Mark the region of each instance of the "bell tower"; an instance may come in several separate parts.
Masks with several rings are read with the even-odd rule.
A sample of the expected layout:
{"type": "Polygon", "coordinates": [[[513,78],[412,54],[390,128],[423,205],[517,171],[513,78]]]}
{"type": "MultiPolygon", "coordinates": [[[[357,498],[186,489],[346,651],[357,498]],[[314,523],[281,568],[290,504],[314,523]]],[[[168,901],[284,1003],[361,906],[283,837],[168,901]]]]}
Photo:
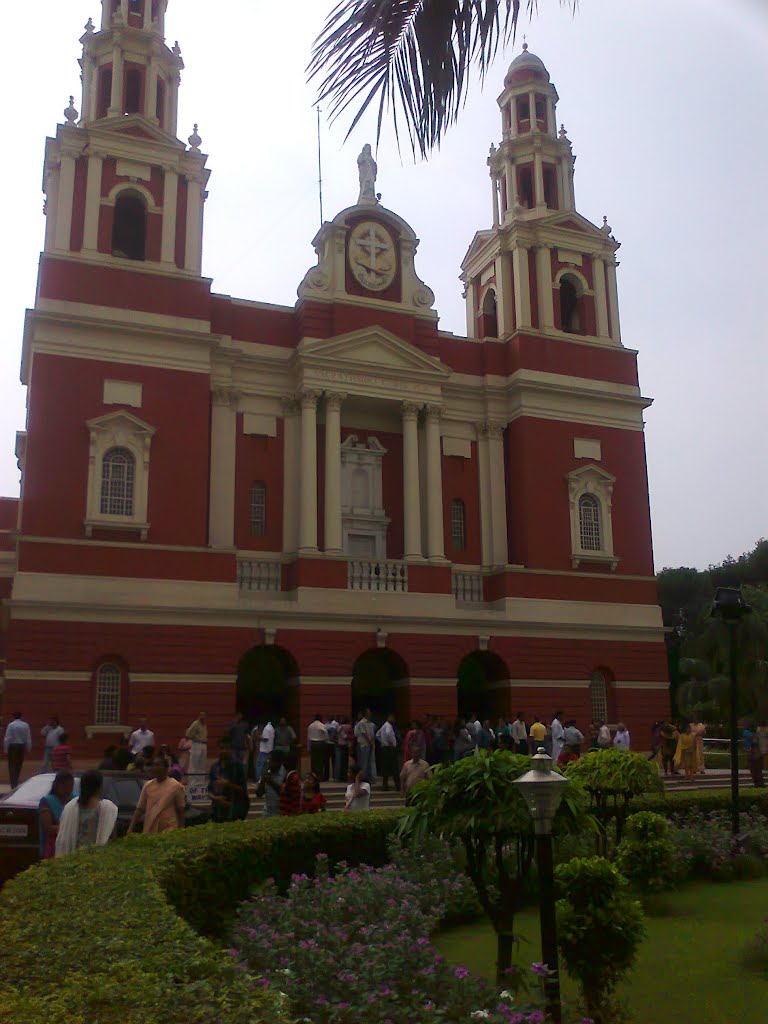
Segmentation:
{"type": "Polygon", "coordinates": [[[518,331],[578,335],[605,343],[620,344],[615,252],[619,248],[605,219],[601,229],[576,212],[574,188],[574,155],[564,127],[557,131],[558,93],[542,60],[523,45],[522,51],[510,64],[499,100],[503,130],[499,147],[492,143],[487,162],[491,179],[492,229],[478,232],[462,264],[462,278],[466,288],[468,336],[476,338],[506,338],[518,331]]]}
{"type": "Polygon", "coordinates": [[[82,39],[80,114],[71,98],[55,138],[47,139],[44,179],[47,223],[45,253],[103,261],[134,261],[146,269],[201,274],[203,210],[209,173],[196,124],[186,147],[177,137],[178,97],[183,61],[178,43],[169,49],[164,36],[168,0],[102,0],[101,28],[97,30],[89,18],[82,39]]]}

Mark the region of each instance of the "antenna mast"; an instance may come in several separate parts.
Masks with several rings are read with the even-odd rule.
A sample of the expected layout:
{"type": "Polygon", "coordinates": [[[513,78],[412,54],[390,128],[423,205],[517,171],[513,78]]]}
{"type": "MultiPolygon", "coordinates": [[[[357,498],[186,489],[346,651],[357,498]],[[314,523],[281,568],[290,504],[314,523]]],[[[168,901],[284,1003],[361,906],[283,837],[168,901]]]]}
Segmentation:
{"type": "Polygon", "coordinates": [[[323,189],[322,172],[321,141],[320,118],[321,111],[318,104],[316,108],[317,114],[317,140],[318,162],[318,176],[319,198],[320,223],[322,227],[324,221],[323,210],[323,189]]]}

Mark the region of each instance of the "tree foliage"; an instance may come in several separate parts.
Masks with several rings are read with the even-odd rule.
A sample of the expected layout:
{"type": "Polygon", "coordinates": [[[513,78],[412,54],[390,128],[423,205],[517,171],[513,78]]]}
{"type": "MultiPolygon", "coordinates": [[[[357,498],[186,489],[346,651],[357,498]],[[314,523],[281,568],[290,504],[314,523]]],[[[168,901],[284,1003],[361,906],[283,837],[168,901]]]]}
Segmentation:
{"type": "Polygon", "coordinates": [[[569,764],[566,770],[566,776],[576,782],[589,796],[590,809],[598,822],[597,853],[604,856],[608,851],[608,825],[612,820],[615,824],[617,845],[621,840],[631,798],[642,794],[664,791],[657,764],[638,754],[612,749],[591,751],[569,764]]]}
{"type": "MultiPolygon", "coordinates": [[[[465,869],[475,888],[479,899],[497,934],[497,970],[500,980],[511,965],[514,940],[514,916],[526,903],[526,885],[533,861],[534,839],[532,818],[523,798],[512,781],[530,769],[531,757],[499,751],[464,758],[435,772],[434,778],[421,783],[412,791],[413,796],[399,829],[399,835],[418,840],[431,835],[462,843],[466,858],[465,869]]],[[[576,786],[567,787],[555,820],[555,833],[565,833],[589,826],[583,795],[576,786]]]]}
{"type": "MultiPolygon", "coordinates": [[[[470,69],[476,67],[482,80],[496,55],[500,44],[505,46],[516,30],[523,0],[341,0],[330,14],[314,45],[308,72],[310,79],[319,79],[319,101],[328,102],[333,119],[354,103],[357,107],[348,134],[373,102],[378,104],[377,135],[378,142],[385,113],[391,110],[395,132],[399,139],[399,123],[404,123],[413,152],[418,151],[422,157],[439,145],[447,128],[456,120],[466,98],[470,69]]],[[[529,15],[536,11],[538,0],[524,0],[529,15]]],[[[561,4],[575,8],[579,0],[560,0],[561,4]]]]}

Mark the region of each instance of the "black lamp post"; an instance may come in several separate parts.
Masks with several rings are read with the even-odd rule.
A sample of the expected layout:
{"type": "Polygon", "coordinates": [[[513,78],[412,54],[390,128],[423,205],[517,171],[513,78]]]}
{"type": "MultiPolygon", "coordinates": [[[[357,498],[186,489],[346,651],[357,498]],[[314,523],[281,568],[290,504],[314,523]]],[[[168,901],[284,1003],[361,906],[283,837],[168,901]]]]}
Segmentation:
{"type": "Polygon", "coordinates": [[[554,818],[568,780],[552,769],[552,760],[540,746],[536,755],[531,758],[532,770],[514,780],[527,804],[534,821],[539,889],[542,960],[550,972],[545,981],[545,993],[548,1015],[555,1024],[561,1024],[562,1018],[558,961],[554,877],[552,827],[554,818]]]}
{"type": "Polygon", "coordinates": [[[738,710],[737,675],[737,628],[741,619],[752,611],[751,607],[745,602],[740,588],[718,587],[716,590],[711,615],[720,617],[726,627],[729,636],[730,714],[731,782],[732,812],[732,834],[737,835],[739,831],[739,782],[737,714],[738,710]]]}

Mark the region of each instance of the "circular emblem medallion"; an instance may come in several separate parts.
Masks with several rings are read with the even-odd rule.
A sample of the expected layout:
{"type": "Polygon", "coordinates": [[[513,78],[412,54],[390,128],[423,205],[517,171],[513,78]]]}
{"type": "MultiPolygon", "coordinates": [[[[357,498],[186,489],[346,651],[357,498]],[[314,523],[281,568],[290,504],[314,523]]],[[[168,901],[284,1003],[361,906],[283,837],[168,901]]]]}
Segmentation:
{"type": "Polygon", "coordinates": [[[358,283],[368,290],[379,292],[389,287],[395,277],[396,269],[396,258],[394,241],[388,230],[376,221],[364,221],[355,226],[350,236],[348,257],[351,271],[358,283]]]}

